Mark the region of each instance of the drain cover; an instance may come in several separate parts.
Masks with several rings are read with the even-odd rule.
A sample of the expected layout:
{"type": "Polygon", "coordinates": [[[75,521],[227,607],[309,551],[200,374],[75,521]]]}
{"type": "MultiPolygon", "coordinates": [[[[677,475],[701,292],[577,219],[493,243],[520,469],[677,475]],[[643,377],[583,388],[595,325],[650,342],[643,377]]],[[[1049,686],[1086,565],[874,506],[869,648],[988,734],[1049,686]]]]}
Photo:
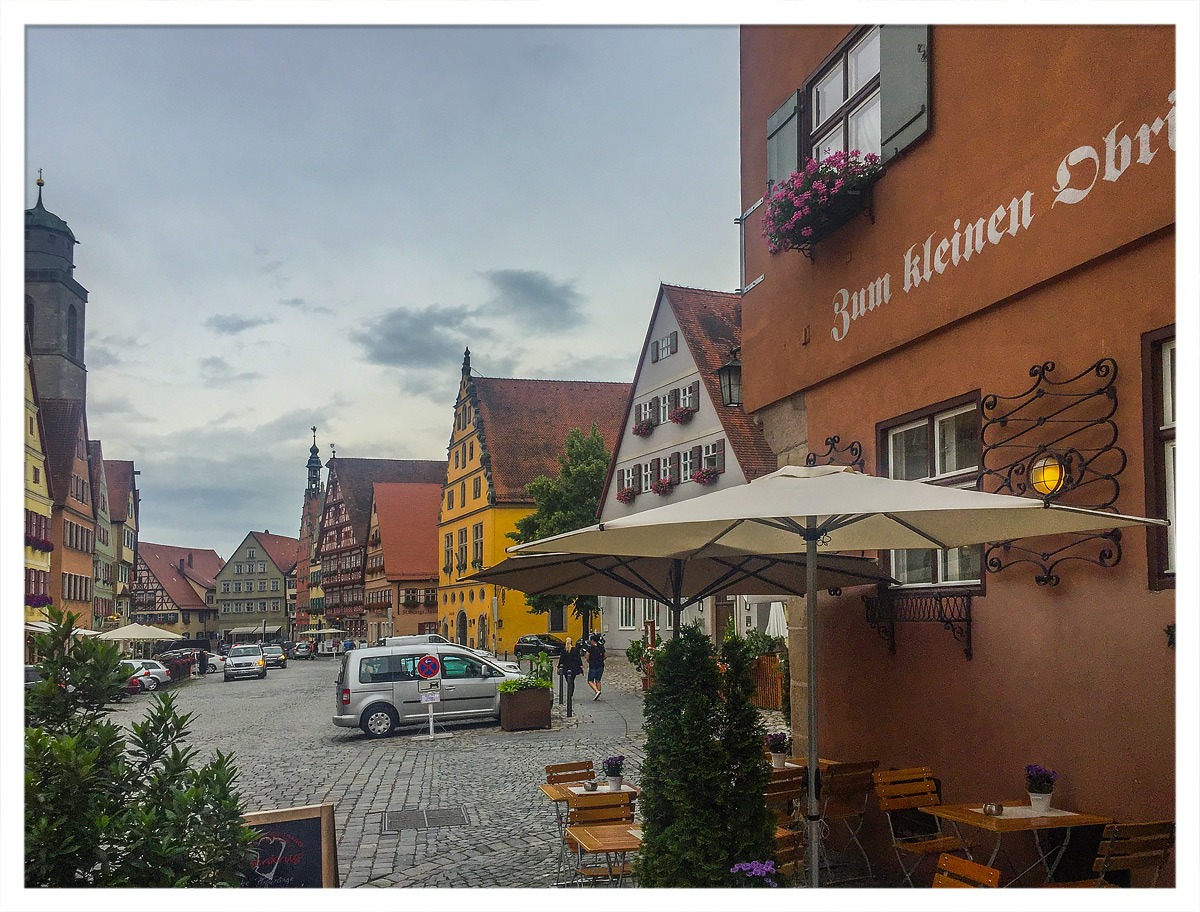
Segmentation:
{"type": "Polygon", "coordinates": [[[402,830],[430,828],[434,827],[466,825],[467,821],[463,807],[455,808],[409,808],[396,811],[388,811],[384,813],[384,824],[382,832],[386,834],[397,833],[402,830]]]}

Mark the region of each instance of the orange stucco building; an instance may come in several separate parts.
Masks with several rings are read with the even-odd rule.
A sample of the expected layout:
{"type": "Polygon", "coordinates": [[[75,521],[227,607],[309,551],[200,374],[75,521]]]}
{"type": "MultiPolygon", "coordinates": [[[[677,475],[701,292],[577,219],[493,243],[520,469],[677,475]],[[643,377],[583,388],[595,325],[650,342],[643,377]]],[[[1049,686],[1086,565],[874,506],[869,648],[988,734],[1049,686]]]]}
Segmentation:
{"type": "MultiPolygon", "coordinates": [[[[741,180],[745,252],[742,355],[745,407],[760,423],[780,463],[846,461],[845,447],[857,441],[866,473],[1032,496],[1028,472],[1047,453],[1065,467],[1066,483],[1050,497],[1063,503],[1166,518],[1174,515],[1175,128],[1174,33],[1171,27],[1031,27],[821,26],[741,29],[741,180]],[[809,155],[838,144],[880,154],[886,171],[859,200],[859,211],[807,250],[770,253],[759,232],[768,179],[781,180],[809,155]]],[[[1024,764],[1038,762],[1059,772],[1055,803],[1121,820],[1173,818],[1175,778],[1174,532],[1134,529],[1117,536],[1025,540],[952,552],[897,552],[879,555],[902,585],[823,598],[818,611],[821,753],[833,759],[878,759],[883,767],[930,765],[942,779],[944,802],[1012,800],[1024,794],[1024,764]]],[[[793,728],[805,730],[803,603],[792,600],[793,728]]],[[[877,817],[870,824],[877,842],[887,830],[877,817]]]]}

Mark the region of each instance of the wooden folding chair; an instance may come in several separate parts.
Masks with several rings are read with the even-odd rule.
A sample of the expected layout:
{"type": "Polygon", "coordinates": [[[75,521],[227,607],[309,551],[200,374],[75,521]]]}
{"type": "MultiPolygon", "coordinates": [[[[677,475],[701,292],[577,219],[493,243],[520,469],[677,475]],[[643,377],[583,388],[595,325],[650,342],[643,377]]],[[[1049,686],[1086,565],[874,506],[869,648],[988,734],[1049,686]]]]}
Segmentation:
{"type": "Polygon", "coordinates": [[[933,888],[997,888],[999,883],[1000,872],[996,869],[950,854],[940,854],[938,861],[938,868],[932,884],[933,888]]]}
{"type": "Polygon", "coordinates": [[[1175,840],[1175,821],[1156,821],[1144,823],[1114,823],[1106,826],[1093,868],[1097,875],[1096,881],[1090,880],[1049,884],[1048,887],[1116,887],[1105,876],[1111,872],[1154,867],[1153,875],[1150,886],[1154,887],[1160,874],[1168,859],[1175,840]]]}
{"type": "Polygon", "coordinates": [[[806,792],[806,772],[794,766],[782,769],[772,769],[772,777],[764,792],[768,806],[775,812],[777,826],[786,826],[794,822],[796,810],[800,806],[802,797],[806,792]]]}
{"type": "Polygon", "coordinates": [[[967,847],[959,837],[943,835],[938,818],[929,816],[928,831],[917,833],[897,832],[895,816],[898,812],[938,805],[940,800],[930,767],[921,767],[896,770],[874,771],[873,780],[880,807],[887,818],[893,846],[905,880],[909,886],[916,886],[911,879],[925,858],[945,852],[968,851],[967,847]],[[911,861],[911,866],[905,862],[906,858],[911,861]]]}
{"type": "MultiPolygon", "coordinates": [[[[610,793],[586,793],[573,798],[568,805],[566,828],[580,824],[602,824],[633,823],[634,817],[631,793],[626,792],[610,793]]],[[[577,859],[573,880],[594,881],[598,878],[609,878],[615,873],[622,877],[631,873],[631,866],[627,861],[619,872],[613,872],[609,866],[588,866],[583,863],[581,847],[567,835],[563,835],[567,848],[577,859]]]]}
{"type": "Polygon", "coordinates": [[[595,778],[592,760],[550,765],[545,766],[547,784],[555,784],[572,783],[591,780],[595,778]]]}
{"type": "MultiPolygon", "coordinates": [[[[859,838],[864,821],[867,802],[874,783],[873,774],[878,765],[878,760],[831,764],[821,771],[820,804],[822,820],[828,823],[840,823],[848,834],[847,850],[851,843],[858,849],[866,865],[868,879],[873,875],[871,863],[866,851],[859,838]]],[[[828,860],[827,837],[823,834],[821,848],[826,857],[826,865],[832,880],[832,870],[828,860]]]]}

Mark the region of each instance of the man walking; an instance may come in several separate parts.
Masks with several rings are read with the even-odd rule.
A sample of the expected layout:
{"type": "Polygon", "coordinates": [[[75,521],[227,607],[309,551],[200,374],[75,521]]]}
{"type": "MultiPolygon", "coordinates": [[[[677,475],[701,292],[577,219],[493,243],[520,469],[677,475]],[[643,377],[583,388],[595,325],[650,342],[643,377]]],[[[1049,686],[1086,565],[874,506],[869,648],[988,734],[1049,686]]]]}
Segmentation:
{"type": "Polygon", "coordinates": [[[603,673],[606,654],[601,638],[596,632],[590,636],[587,648],[588,670],[588,685],[594,692],[593,701],[598,700],[601,695],[602,686],[601,682],[603,673]]]}

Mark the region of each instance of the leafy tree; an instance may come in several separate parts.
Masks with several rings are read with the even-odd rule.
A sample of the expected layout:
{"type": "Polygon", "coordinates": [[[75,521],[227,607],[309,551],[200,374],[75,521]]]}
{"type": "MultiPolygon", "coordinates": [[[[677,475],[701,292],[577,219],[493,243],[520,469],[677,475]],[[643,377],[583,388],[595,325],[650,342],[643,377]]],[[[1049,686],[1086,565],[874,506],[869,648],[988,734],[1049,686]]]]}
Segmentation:
{"type": "Polygon", "coordinates": [[[51,631],[35,638],[42,681],[26,693],[25,772],[25,886],[238,886],[254,833],[243,825],[240,795],[232,787],[237,774],[228,755],[218,752],[215,761],[194,769],[194,749],[179,746],[187,738],[190,714],[177,715],[172,695],[159,694],[143,721],[132,725],[128,740],[104,712],[126,680],[115,645],[91,638],[71,638],[75,617],[50,608],[51,631]]]}
{"type": "MultiPolygon", "coordinates": [[[[546,537],[576,530],[594,523],[611,456],[594,421],[587,437],[577,428],[572,428],[567,435],[563,454],[559,456],[560,471],[557,477],[539,476],[526,486],[526,490],[534,499],[536,510],[516,522],[514,531],[507,536],[517,543],[525,543],[546,537]]],[[[598,599],[593,596],[536,595],[526,597],[530,614],[541,614],[572,604],[574,615],[583,619],[585,630],[590,628],[592,616],[598,612],[598,599]]]]}
{"type": "Polygon", "coordinates": [[[653,686],[647,695],[644,709],[647,732],[646,758],[641,771],[642,792],[639,798],[643,820],[643,846],[637,862],[638,881],[645,887],[736,887],[739,877],[730,871],[736,863],[774,860],[773,826],[763,793],[771,773],[762,758],[763,729],[752,704],[751,656],[740,637],[732,637],[722,645],[719,664],[710,641],[694,626],[686,626],[657,651],[653,686]]]}

